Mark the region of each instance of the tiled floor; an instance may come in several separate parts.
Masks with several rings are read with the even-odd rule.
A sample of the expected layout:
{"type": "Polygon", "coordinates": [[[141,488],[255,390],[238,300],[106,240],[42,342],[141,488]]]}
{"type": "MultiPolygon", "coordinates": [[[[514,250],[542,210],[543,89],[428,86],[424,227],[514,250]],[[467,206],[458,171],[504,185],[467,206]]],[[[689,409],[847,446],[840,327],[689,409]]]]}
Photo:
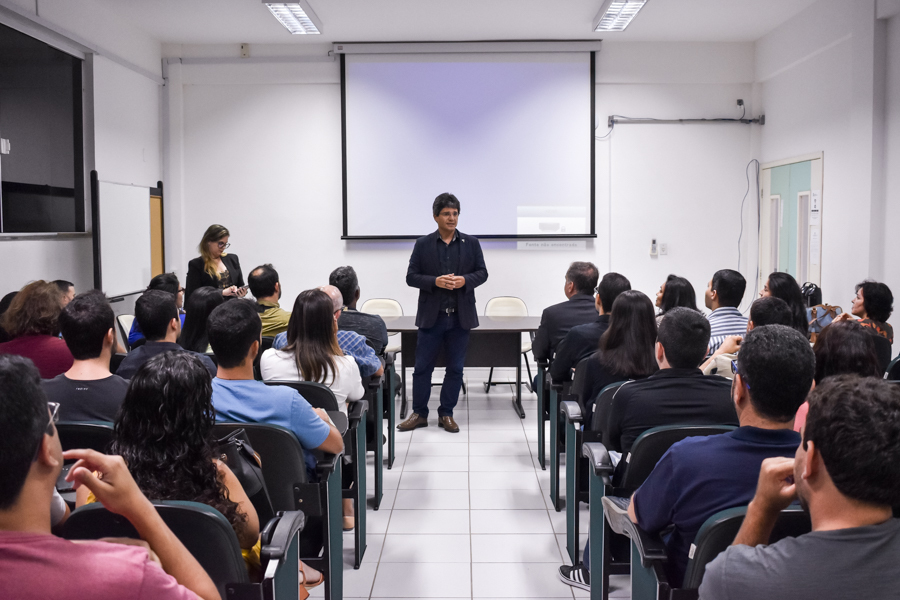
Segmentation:
{"type": "MultiPolygon", "coordinates": [[[[526,419],[520,419],[511,408],[511,386],[496,386],[486,395],[480,383],[487,378],[487,370],[467,369],[470,396],[461,397],[454,414],[462,432],[453,435],[436,426],[438,386],[433,389],[429,427],[397,435],[394,469],[384,471],[384,495],[379,512],[368,506],[368,545],[361,568],[354,571],[351,560],[352,534],[345,534],[344,598],[586,598],[589,594],[562,584],[557,577],[558,566],[567,562],[564,512],[554,512],[549,504],[549,470],[543,472],[537,464],[536,396],[522,389],[526,419]]],[[[628,576],[613,576],[610,596],[630,598],[628,576]]],[[[582,506],[581,545],[585,542],[589,514],[582,506]]],[[[368,481],[371,489],[373,462],[370,454],[368,481]]],[[[313,590],[312,597],[323,597],[323,587],[313,590]]]]}

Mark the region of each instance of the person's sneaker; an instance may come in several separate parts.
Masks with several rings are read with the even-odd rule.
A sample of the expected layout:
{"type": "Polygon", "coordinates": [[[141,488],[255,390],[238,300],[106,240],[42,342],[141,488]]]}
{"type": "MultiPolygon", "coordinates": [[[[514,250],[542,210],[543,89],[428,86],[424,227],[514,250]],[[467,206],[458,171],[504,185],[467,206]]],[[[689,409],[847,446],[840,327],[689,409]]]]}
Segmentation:
{"type": "Polygon", "coordinates": [[[408,418],[397,426],[397,429],[401,431],[410,431],[422,427],[427,427],[428,425],[427,418],[421,416],[417,413],[412,413],[408,418]]]}
{"type": "Polygon", "coordinates": [[[447,431],[451,433],[458,433],[460,430],[458,425],[452,417],[453,416],[445,416],[439,418],[438,424],[447,431]]]}
{"type": "Polygon", "coordinates": [[[590,572],[580,563],[574,566],[564,565],[559,567],[558,573],[559,579],[568,585],[590,592],[590,572]]]}

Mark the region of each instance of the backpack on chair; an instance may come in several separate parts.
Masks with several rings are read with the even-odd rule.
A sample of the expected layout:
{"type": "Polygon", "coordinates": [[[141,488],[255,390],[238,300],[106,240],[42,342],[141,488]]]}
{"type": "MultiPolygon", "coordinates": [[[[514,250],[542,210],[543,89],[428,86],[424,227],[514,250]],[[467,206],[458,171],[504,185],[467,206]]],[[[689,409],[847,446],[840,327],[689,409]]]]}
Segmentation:
{"type": "Polygon", "coordinates": [[[815,343],[817,336],[823,328],[831,324],[835,318],[843,312],[840,306],[834,306],[822,303],[822,293],[820,288],[814,283],[808,282],[801,287],[801,293],[807,304],[807,320],[809,324],[810,341],[815,343]]]}

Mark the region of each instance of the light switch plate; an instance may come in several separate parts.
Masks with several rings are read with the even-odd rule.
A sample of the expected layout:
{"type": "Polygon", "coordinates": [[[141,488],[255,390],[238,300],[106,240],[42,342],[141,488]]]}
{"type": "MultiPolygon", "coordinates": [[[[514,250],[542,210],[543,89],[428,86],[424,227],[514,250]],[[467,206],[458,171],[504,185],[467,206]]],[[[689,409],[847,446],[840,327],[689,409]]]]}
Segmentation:
{"type": "Polygon", "coordinates": [[[659,246],[659,254],[662,255],[667,255],[667,243],[660,243],[659,246]]]}
{"type": "Polygon", "coordinates": [[[9,139],[0,138],[0,154],[8,155],[10,152],[10,143],[9,139]]]}

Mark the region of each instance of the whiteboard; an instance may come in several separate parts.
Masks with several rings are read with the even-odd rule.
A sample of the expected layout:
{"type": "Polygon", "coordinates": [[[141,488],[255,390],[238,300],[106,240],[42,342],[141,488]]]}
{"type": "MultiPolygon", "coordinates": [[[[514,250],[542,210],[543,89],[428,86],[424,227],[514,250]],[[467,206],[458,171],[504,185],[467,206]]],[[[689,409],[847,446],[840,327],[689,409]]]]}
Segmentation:
{"type": "Polygon", "coordinates": [[[100,269],[102,288],[109,298],[144,290],[151,279],[151,236],[150,213],[150,188],[99,181],[99,213],[100,269]]]}

